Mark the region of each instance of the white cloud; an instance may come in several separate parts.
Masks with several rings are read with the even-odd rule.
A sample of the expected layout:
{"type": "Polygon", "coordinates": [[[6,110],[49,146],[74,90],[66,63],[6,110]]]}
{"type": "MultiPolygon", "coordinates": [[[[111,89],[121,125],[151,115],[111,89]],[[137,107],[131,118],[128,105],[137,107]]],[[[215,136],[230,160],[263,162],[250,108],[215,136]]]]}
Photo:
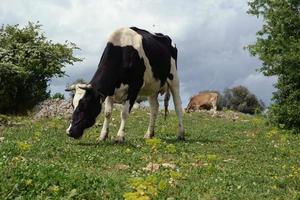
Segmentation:
{"type": "MultiPolygon", "coordinates": [[[[215,89],[222,90],[236,83],[248,84],[251,75],[260,64],[258,60],[249,56],[249,54],[242,48],[246,45],[255,41],[255,33],[262,24],[254,17],[247,15],[247,0],[200,0],[196,1],[156,0],[145,0],[141,1],[133,0],[103,0],[99,1],[87,0],[46,0],[42,1],[30,0],[1,0],[0,9],[0,21],[4,23],[25,25],[28,21],[40,21],[48,38],[58,42],[71,41],[76,43],[82,50],[76,53],[85,58],[82,63],[78,63],[73,67],[69,66],[65,68],[69,77],[54,79],[51,83],[51,89],[55,92],[62,92],[66,84],[83,77],[89,81],[96,69],[108,35],[117,28],[127,26],[135,26],[146,29],[152,32],[160,32],[171,35],[179,50],[178,66],[182,84],[182,96],[184,103],[194,93],[206,89],[215,89]]],[[[272,84],[267,84],[259,87],[259,80],[251,79],[253,85],[258,85],[250,89],[255,93],[260,93],[261,87],[265,88],[266,93],[271,94],[272,84]]]]}

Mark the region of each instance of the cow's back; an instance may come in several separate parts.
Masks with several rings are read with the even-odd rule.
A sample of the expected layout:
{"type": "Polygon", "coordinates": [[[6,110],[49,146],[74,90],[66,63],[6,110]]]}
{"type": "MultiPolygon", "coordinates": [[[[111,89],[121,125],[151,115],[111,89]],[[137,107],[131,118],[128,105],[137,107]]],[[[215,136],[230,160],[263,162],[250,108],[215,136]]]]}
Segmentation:
{"type": "MultiPolygon", "coordinates": [[[[149,32],[135,27],[130,28],[135,31],[142,36],[142,46],[145,53],[145,64],[148,65],[152,73],[149,77],[155,77],[156,81],[160,81],[160,87],[164,86],[168,78],[173,79],[174,74],[171,74],[171,58],[177,60],[177,49],[172,46],[172,42],[169,36],[161,34],[153,34],[149,32]]],[[[153,82],[152,80],[148,82],[153,82]]]]}
{"type": "Polygon", "coordinates": [[[142,95],[147,96],[156,92],[166,90],[166,83],[168,79],[172,80],[173,78],[177,79],[176,61],[177,53],[177,49],[172,46],[171,39],[167,36],[160,34],[153,34],[147,31],[133,27],[131,28],[122,28],[115,31],[109,36],[106,49],[105,49],[100,62],[98,70],[91,82],[96,84],[100,91],[104,90],[109,92],[104,93],[111,95],[113,87],[118,88],[123,84],[124,85],[134,86],[134,88],[139,88],[139,94],[142,95]],[[111,89],[102,89],[104,86],[111,89]],[[111,55],[112,51],[115,55],[111,55]],[[119,72],[119,76],[115,74],[119,72]]]}
{"type": "Polygon", "coordinates": [[[189,105],[188,103],[188,108],[191,107],[206,107],[211,105],[213,103],[211,102],[216,102],[218,97],[218,94],[213,92],[204,92],[194,96],[190,99],[189,105]]]}

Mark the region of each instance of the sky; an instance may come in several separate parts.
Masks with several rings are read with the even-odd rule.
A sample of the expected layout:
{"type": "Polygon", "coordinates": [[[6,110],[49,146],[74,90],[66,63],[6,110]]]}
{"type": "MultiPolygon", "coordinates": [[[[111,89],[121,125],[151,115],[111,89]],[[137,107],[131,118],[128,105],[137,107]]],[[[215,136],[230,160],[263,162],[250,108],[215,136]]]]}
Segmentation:
{"type": "Polygon", "coordinates": [[[226,88],[230,88],[240,85],[245,86],[260,99],[268,105],[271,101],[272,94],[275,90],[273,85],[276,81],[276,77],[266,77],[256,71],[262,63],[256,58],[251,56],[244,47],[255,42],[256,38],[256,32],[262,27],[262,20],[247,14],[248,6],[246,0],[165,0],[40,0],[0,0],[0,24],[18,24],[23,27],[28,21],[35,22],[39,21],[47,38],[55,42],[63,42],[67,40],[76,44],[81,50],[74,52],[77,57],[84,58],[82,62],[64,68],[68,76],[61,78],[54,78],[50,83],[50,89],[52,93],[59,92],[64,93],[65,86],[80,78],[89,81],[95,72],[110,33],[121,27],[135,26],[153,32],[160,32],[170,36],[178,49],[178,73],[180,78],[181,94],[184,107],[188,102],[189,97],[203,90],[217,90],[222,92],[226,88]]]}

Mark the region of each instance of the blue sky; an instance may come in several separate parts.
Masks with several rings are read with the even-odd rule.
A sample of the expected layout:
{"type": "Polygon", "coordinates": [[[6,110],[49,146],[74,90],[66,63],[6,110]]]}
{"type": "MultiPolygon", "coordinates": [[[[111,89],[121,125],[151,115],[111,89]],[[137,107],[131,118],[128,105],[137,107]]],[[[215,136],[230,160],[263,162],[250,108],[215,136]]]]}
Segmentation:
{"type": "Polygon", "coordinates": [[[241,85],[248,87],[258,98],[269,104],[274,89],[275,77],[266,77],[255,71],[261,64],[257,58],[251,57],[244,47],[248,44],[255,43],[255,34],[260,28],[262,24],[261,20],[247,14],[247,1],[241,0],[199,0],[192,1],[170,0],[93,0],[43,0],[39,1],[33,0],[0,0],[0,24],[19,24],[23,26],[29,21],[34,22],[39,21],[43,26],[42,28],[48,38],[56,42],[63,42],[67,40],[75,43],[82,49],[75,54],[84,59],[82,63],[77,63],[73,66],[66,66],[67,77],[53,79],[50,84],[51,92],[63,92],[66,85],[79,78],[90,80],[96,69],[102,52],[109,34],[117,28],[129,26],[136,26],[154,32],[161,32],[170,36],[178,48],[178,71],[181,82],[182,101],[185,107],[190,96],[200,91],[210,89],[222,91],[226,88],[241,85]]]}

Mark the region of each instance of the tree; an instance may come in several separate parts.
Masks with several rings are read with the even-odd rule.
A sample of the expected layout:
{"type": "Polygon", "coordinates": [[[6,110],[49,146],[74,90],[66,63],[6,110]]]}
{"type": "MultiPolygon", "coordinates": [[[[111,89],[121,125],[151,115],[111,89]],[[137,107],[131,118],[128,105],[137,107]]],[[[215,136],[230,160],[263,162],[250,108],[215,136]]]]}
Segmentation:
{"type": "Polygon", "coordinates": [[[233,110],[241,112],[250,114],[254,114],[258,112],[260,112],[264,109],[264,105],[262,101],[263,100],[258,101],[257,97],[249,91],[246,87],[242,86],[238,86],[231,89],[228,89],[228,88],[224,90],[224,102],[226,108],[233,110]]]}
{"type": "Polygon", "coordinates": [[[248,46],[250,53],[254,56],[258,56],[263,63],[259,70],[266,76],[278,76],[278,82],[274,85],[277,89],[273,96],[274,103],[270,108],[270,118],[273,123],[280,127],[300,131],[300,49],[300,0],[253,0],[249,2],[250,9],[249,9],[248,13],[264,19],[264,24],[261,30],[257,34],[257,39],[256,43],[248,46]]]}
{"type": "Polygon", "coordinates": [[[52,95],[51,98],[52,99],[63,99],[61,100],[65,99],[64,94],[60,93],[56,93],[52,95]]]}
{"type": "Polygon", "coordinates": [[[73,65],[73,63],[81,60],[73,55],[74,50],[78,49],[74,43],[66,42],[62,44],[53,42],[47,39],[41,31],[41,25],[38,23],[33,23],[29,22],[24,28],[19,27],[19,25],[3,25],[0,31],[0,81],[1,85],[0,90],[0,113],[17,113],[24,112],[29,109],[37,103],[49,97],[50,93],[47,89],[49,80],[54,77],[61,77],[65,75],[65,72],[61,69],[68,64],[73,65]]]}

